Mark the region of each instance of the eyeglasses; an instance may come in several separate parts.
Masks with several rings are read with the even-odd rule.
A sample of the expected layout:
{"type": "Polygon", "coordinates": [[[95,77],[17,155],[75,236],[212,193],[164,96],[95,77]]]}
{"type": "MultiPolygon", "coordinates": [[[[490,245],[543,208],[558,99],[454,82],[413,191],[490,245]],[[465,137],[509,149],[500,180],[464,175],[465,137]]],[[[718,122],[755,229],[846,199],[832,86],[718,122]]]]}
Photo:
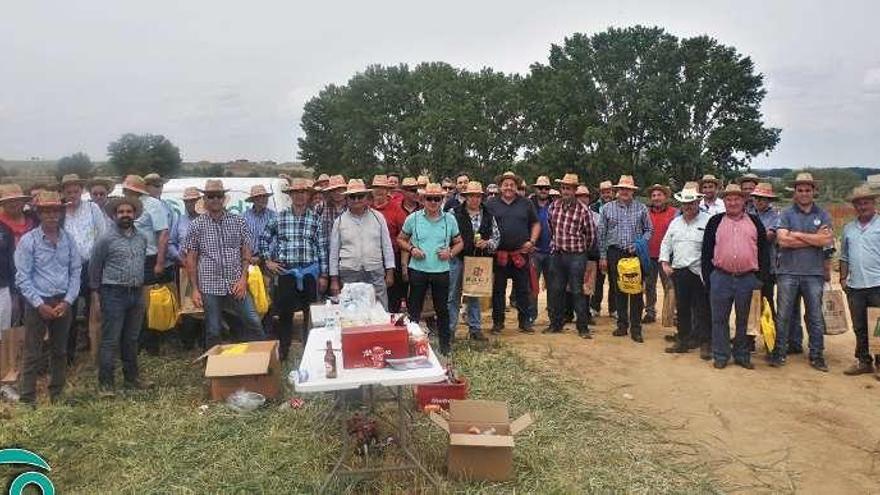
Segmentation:
{"type": "Polygon", "coordinates": [[[348,195],[351,200],[362,200],[366,198],[366,193],[355,193],[357,194],[352,194],[348,195]]]}
{"type": "Polygon", "coordinates": [[[207,199],[221,199],[225,197],[225,193],[207,193],[203,196],[207,199]]]}
{"type": "Polygon", "coordinates": [[[440,196],[426,196],[425,199],[426,202],[438,202],[442,201],[442,197],[440,196]]]}

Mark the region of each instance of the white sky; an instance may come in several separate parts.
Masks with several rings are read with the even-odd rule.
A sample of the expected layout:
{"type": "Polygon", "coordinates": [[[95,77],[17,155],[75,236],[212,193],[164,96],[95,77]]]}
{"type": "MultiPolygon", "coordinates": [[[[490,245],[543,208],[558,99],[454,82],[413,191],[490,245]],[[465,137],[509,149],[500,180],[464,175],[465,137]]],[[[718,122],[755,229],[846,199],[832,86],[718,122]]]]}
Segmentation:
{"type": "Polygon", "coordinates": [[[502,71],[525,73],[532,62],[546,60],[550,45],[575,32],[595,33],[610,26],[657,25],[680,37],[708,34],[752,57],[765,77],[769,93],[763,105],[767,124],[783,128],[781,143],[773,153],[756,161],[757,166],[880,165],[880,38],[874,30],[880,17],[880,2],[848,0],[834,2],[805,0],[673,1],[644,0],[580,1],[400,1],[348,2],[153,0],[148,2],[3,0],[0,24],[0,158],[56,157],[83,150],[96,160],[104,160],[107,144],[125,132],[162,133],[180,147],[185,160],[294,160],[302,105],[328,83],[342,83],[368,65],[442,61],[474,70],[487,65],[502,71]]]}

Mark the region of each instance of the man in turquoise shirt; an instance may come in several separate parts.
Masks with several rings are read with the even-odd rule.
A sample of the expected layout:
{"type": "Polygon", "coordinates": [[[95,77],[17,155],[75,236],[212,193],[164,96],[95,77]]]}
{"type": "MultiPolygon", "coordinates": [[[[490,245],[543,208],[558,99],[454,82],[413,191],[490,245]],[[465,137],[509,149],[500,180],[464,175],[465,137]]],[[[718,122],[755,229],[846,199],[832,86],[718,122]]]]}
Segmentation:
{"type": "MultiPolygon", "coordinates": [[[[840,284],[846,290],[856,341],[855,357],[859,362],[843,372],[848,376],[875,373],[875,368],[869,349],[867,307],[880,307],[880,221],[876,212],[876,198],[880,195],[864,186],[855,188],[850,199],[858,216],[844,227],[841,242],[840,271],[840,284]]],[[[880,373],[874,376],[880,381],[880,373]]]]}
{"type": "Polygon", "coordinates": [[[408,304],[410,318],[415,322],[420,319],[426,292],[430,287],[439,331],[440,352],[445,355],[449,355],[451,344],[451,335],[447,303],[450,279],[450,260],[462,250],[463,245],[456,218],[451,214],[440,210],[444,199],[444,191],[440,185],[431,183],[421,192],[425,208],[408,215],[397,240],[401,249],[410,253],[410,258],[408,267],[410,290],[408,304]]]}

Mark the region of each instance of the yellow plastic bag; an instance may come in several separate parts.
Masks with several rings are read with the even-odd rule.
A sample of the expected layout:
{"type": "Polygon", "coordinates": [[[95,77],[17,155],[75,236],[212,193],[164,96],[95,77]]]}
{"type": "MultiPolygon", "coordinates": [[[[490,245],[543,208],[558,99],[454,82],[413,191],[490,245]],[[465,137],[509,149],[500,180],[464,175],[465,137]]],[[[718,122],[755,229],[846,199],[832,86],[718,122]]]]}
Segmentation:
{"type": "Polygon", "coordinates": [[[172,292],[167,285],[155,285],[150,288],[148,295],[147,326],[151,330],[162,332],[168,331],[172,329],[176,326],[178,311],[177,302],[172,292]]]}
{"type": "Polygon", "coordinates": [[[268,312],[270,303],[262,273],[259,267],[251,265],[249,268],[247,282],[249,292],[253,300],[257,313],[262,317],[268,312]]]}
{"type": "Polygon", "coordinates": [[[639,257],[628,257],[619,259],[617,266],[618,274],[618,287],[623,293],[633,295],[642,293],[642,275],[639,257]]]}
{"type": "Polygon", "coordinates": [[[766,296],[762,301],[762,311],[761,315],[760,326],[766,348],[770,352],[774,351],[775,345],[776,333],[775,324],[770,304],[766,296]]]}

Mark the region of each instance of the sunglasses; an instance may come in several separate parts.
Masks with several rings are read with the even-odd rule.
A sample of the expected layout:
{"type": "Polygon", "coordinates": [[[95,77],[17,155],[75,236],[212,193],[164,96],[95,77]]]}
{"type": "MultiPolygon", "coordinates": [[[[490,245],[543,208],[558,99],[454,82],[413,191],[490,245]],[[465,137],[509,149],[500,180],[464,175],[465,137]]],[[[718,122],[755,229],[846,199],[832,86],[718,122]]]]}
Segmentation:
{"type": "Polygon", "coordinates": [[[225,193],[207,193],[203,196],[207,199],[221,199],[225,197],[225,193]]]}
{"type": "Polygon", "coordinates": [[[365,199],[367,195],[364,193],[358,193],[356,194],[350,194],[349,197],[351,200],[355,200],[356,201],[365,199]]]}
{"type": "Polygon", "coordinates": [[[443,189],[447,191],[451,191],[455,189],[455,187],[453,186],[444,186],[443,189]]]}
{"type": "Polygon", "coordinates": [[[438,202],[442,201],[443,198],[440,196],[426,196],[425,199],[425,201],[430,202],[438,202]]]}
{"type": "Polygon", "coordinates": [[[550,190],[550,187],[548,186],[536,186],[536,189],[539,190],[550,190]]]}

